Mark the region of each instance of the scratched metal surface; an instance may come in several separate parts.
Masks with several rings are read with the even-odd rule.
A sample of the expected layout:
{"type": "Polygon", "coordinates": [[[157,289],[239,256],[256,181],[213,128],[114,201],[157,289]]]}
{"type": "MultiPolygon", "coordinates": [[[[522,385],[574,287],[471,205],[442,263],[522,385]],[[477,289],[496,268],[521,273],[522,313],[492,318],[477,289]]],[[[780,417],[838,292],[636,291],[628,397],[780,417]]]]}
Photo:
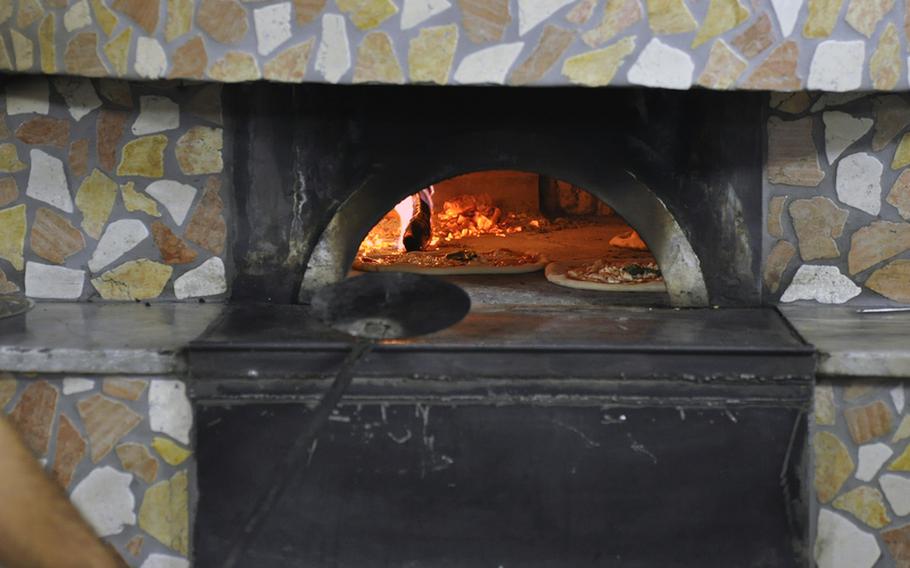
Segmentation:
{"type": "MultiPolygon", "coordinates": [[[[805,541],[806,510],[793,506],[802,488],[792,474],[799,469],[804,437],[792,435],[805,425],[803,410],[777,407],[655,408],[508,405],[374,403],[343,405],[323,431],[295,485],[272,511],[261,535],[245,559],[246,565],[366,567],[381,566],[547,566],[803,566],[797,547],[805,541]]],[[[195,546],[197,566],[218,566],[259,491],[270,483],[272,468],[279,463],[308,410],[301,404],[251,404],[230,406],[204,405],[197,408],[200,496],[195,546]]]]}

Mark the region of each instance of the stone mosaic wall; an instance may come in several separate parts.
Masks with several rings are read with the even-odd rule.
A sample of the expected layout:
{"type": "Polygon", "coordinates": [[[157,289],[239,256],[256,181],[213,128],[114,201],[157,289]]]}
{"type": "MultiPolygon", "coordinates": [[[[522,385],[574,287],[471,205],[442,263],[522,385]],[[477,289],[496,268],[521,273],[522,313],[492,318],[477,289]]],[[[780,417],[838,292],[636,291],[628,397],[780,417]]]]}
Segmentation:
{"type": "Polygon", "coordinates": [[[813,517],[816,523],[814,555],[819,568],[847,567],[856,568],[906,566],[910,563],[910,434],[910,414],[905,403],[906,382],[874,383],[862,380],[853,382],[822,382],[816,388],[814,418],[810,431],[814,468],[813,517]]]}
{"type": "Polygon", "coordinates": [[[765,289],[772,301],[873,304],[910,304],[910,116],[910,99],[906,95],[818,94],[799,93],[770,95],[771,112],[767,122],[766,195],[766,228],[764,278],[765,289]]]}
{"type": "Polygon", "coordinates": [[[220,85],[181,85],[177,82],[131,83],[117,80],[56,77],[8,78],[0,111],[0,294],[22,290],[35,299],[75,300],[97,298],[105,300],[148,300],[159,298],[223,297],[226,292],[226,194],[229,177],[225,175],[220,85]]]}
{"type": "Polygon", "coordinates": [[[832,91],[906,88],[905,37],[910,24],[906,0],[285,0],[3,0],[0,4],[0,68],[22,72],[139,78],[204,78],[227,82],[256,80],[338,82],[635,85],[684,89],[694,84],[714,89],[740,88],[790,91],[801,88],[832,91]]]}
{"type": "Polygon", "coordinates": [[[195,484],[194,462],[191,449],[192,412],[183,383],[175,380],[128,377],[104,378],[15,376],[0,371],[0,408],[19,431],[51,477],[67,491],[71,500],[100,535],[113,544],[129,565],[147,568],[177,568],[189,566],[190,530],[190,506],[195,484]]]}

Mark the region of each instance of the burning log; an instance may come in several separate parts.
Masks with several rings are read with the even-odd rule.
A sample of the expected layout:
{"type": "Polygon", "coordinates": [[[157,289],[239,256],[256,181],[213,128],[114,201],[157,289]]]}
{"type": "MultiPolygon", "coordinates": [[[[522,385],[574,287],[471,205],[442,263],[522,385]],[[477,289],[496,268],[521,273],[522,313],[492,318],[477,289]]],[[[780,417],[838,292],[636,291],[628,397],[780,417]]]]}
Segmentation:
{"type": "Polygon", "coordinates": [[[430,202],[424,200],[424,196],[421,192],[420,198],[416,200],[416,212],[408,224],[401,241],[407,252],[423,250],[429,242],[432,236],[431,218],[432,218],[430,202]]]}

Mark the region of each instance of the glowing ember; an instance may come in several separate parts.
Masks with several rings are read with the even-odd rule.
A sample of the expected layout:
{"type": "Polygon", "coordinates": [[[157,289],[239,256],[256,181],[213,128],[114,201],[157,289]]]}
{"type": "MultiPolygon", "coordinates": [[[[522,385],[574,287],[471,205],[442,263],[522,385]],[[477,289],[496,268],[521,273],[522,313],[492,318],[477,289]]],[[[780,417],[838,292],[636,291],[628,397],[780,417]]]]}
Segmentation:
{"type": "MultiPolygon", "coordinates": [[[[491,196],[485,193],[461,195],[445,202],[432,215],[432,236],[420,250],[435,251],[450,243],[449,248],[462,238],[490,235],[500,237],[522,232],[541,233],[583,226],[599,222],[589,217],[562,217],[551,221],[542,216],[523,213],[505,212],[495,204],[491,196]]],[[[359,255],[375,253],[399,253],[405,251],[404,241],[408,226],[414,219],[421,193],[405,198],[372,229],[360,246],[359,255]]],[[[636,233],[632,231],[614,238],[624,237],[623,244],[610,243],[616,246],[638,250],[648,250],[636,233]]],[[[423,197],[429,202],[429,193],[423,197]]]]}

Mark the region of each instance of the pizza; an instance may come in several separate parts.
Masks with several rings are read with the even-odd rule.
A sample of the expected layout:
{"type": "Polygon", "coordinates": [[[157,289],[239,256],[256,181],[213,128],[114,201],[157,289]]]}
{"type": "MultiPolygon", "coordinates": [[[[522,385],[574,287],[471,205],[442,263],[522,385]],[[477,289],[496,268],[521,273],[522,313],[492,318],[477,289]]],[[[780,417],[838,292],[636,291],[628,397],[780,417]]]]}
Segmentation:
{"type": "Polygon", "coordinates": [[[387,271],[406,272],[435,275],[480,274],[515,274],[535,272],[544,268],[550,262],[540,254],[520,252],[503,248],[484,251],[477,251],[465,248],[441,248],[433,250],[405,252],[359,253],[353,264],[354,270],[377,272],[387,271]]]}
{"type": "Polygon", "coordinates": [[[652,261],[610,261],[599,259],[594,261],[571,266],[555,262],[548,265],[545,272],[546,278],[554,284],[577,289],[608,291],[665,291],[666,288],[658,265],[652,261]]]}

